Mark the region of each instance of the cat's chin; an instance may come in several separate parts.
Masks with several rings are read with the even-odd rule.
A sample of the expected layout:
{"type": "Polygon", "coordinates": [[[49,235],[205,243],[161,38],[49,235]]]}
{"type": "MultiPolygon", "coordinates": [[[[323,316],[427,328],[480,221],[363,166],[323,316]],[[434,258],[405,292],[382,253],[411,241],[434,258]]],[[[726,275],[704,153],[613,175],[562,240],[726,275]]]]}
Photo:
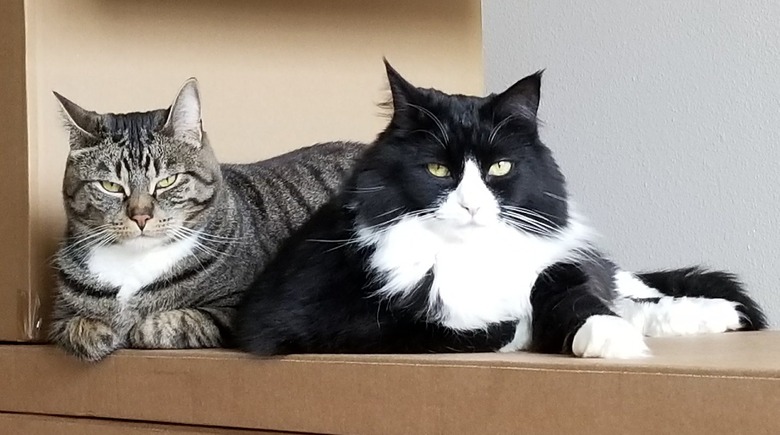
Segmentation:
{"type": "Polygon", "coordinates": [[[438,219],[440,220],[433,221],[430,228],[437,233],[451,237],[461,237],[469,234],[489,232],[497,227],[498,222],[494,221],[465,220],[461,219],[438,219]]]}
{"type": "Polygon", "coordinates": [[[156,237],[143,235],[139,235],[139,236],[129,239],[120,242],[121,245],[128,248],[140,250],[145,250],[161,246],[161,245],[165,244],[166,239],[162,237],[156,237]]]}
{"type": "Polygon", "coordinates": [[[435,221],[434,225],[437,225],[459,230],[478,229],[483,229],[496,226],[499,222],[495,219],[455,218],[440,218],[435,221]]]}

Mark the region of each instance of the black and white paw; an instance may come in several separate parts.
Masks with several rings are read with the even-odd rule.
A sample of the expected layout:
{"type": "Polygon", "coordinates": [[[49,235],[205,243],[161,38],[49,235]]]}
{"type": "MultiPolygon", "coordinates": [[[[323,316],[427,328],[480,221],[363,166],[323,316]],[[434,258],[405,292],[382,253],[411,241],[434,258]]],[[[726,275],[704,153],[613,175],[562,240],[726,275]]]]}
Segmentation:
{"type": "Polygon", "coordinates": [[[514,336],[511,342],[508,343],[498,350],[500,352],[512,352],[529,349],[532,339],[532,327],[530,318],[521,318],[516,327],[514,336]]]}
{"type": "Polygon", "coordinates": [[[622,359],[639,358],[649,356],[650,352],[644,341],[644,337],[637,329],[624,319],[611,315],[595,315],[588,318],[576,333],[572,343],[572,350],[575,356],[589,358],[599,358],[622,359]]]}

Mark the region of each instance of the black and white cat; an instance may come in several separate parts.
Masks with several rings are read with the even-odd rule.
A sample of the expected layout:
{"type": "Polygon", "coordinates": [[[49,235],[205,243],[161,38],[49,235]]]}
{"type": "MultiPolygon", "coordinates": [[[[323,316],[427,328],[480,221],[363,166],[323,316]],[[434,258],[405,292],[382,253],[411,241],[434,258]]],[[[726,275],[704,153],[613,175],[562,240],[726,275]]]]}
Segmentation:
{"type": "Polygon", "coordinates": [[[622,358],[640,357],[649,353],[642,337],[706,333],[765,328],[764,314],[731,274],[692,269],[635,275],[619,269],[591,245],[592,231],[573,210],[567,198],[564,179],[547,147],[538,140],[537,117],[541,73],[526,77],[501,94],[478,98],[413,87],[387,64],[394,109],[390,124],[360,160],[343,190],[290,239],[244,297],[237,319],[237,344],[246,351],[260,355],[295,353],[366,353],[508,351],[524,349],[589,357],[622,358]]]}

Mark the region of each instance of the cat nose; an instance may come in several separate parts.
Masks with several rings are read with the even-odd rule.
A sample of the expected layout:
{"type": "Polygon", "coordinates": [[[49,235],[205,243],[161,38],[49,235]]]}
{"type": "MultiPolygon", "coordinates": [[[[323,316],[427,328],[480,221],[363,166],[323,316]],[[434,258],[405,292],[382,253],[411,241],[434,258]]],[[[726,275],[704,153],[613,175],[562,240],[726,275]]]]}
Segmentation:
{"type": "Polygon", "coordinates": [[[152,218],[150,215],[146,214],[139,214],[131,216],[131,219],[136,222],[137,226],[138,224],[139,229],[143,230],[146,225],[147,222],[152,218]]]}
{"type": "Polygon", "coordinates": [[[461,207],[462,207],[467,211],[469,212],[472,217],[474,217],[480,209],[480,206],[476,205],[470,205],[462,203],[460,203],[461,207]]]}

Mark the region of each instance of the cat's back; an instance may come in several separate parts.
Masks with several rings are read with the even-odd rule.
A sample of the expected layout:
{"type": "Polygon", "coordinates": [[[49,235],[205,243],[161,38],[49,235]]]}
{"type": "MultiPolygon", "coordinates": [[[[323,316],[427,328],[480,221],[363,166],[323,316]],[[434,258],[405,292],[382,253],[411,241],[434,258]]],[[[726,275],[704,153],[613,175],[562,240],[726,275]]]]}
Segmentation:
{"type": "Polygon", "coordinates": [[[369,145],[356,142],[325,142],[301,148],[264,160],[251,163],[239,164],[221,164],[223,172],[230,174],[237,173],[255,179],[259,179],[283,175],[297,179],[308,176],[319,180],[321,184],[341,183],[342,178],[333,176],[349,171],[356,160],[369,145]]]}
{"type": "Polygon", "coordinates": [[[302,148],[259,162],[244,164],[225,164],[221,166],[226,186],[236,200],[236,210],[242,215],[257,220],[252,226],[265,228],[265,237],[281,240],[302,224],[317,210],[338,192],[342,183],[348,176],[357,159],[368,146],[354,142],[328,142],[302,148]]]}
{"type": "Polygon", "coordinates": [[[295,202],[303,201],[308,202],[313,201],[320,202],[323,192],[329,197],[335,194],[357,159],[368,146],[364,144],[355,142],[326,142],[298,149],[258,162],[243,164],[221,164],[222,170],[229,186],[240,191],[249,188],[259,189],[269,194],[275,193],[295,202]]]}

